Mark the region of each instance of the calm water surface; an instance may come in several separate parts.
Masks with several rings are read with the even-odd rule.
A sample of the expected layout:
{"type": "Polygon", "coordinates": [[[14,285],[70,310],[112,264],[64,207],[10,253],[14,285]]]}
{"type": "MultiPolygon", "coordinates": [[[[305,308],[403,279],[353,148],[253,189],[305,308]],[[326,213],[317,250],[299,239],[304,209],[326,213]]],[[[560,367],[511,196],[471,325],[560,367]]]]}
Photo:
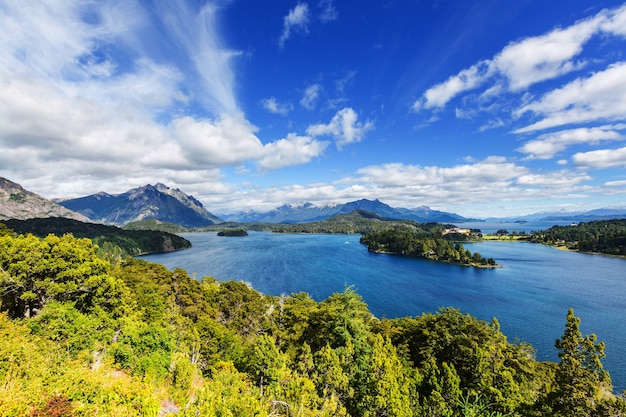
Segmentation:
{"type": "Polygon", "coordinates": [[[516,242],[484,242],[465,245],[467,249],[495,259],[503,267],[493,270],[470,268],[423,260],[371,253],[359,241],[360,235],[293,235],[250,232],[248,237],[219,237],[214,233],[184,234],[195,246],[190,249],[172,253],[143,256],[147,260],[157,262],[171,268],[180,267],[199,278],[209,275],[218,279],[246,281],[263,293],[277,295],[306,291],[318,302],[352,284],[376,316],[389,318],[420,315],[424,312],[436,312],[441,306],[452,306],[487,321],[497,316],[503,332],[512,341],[517,339],[531,343],[536,350],[538,360],[559,361],[553,342],[563,334],[567,309],[572,306],[580,318],[582,334],[595,333],[606,345],[605,368],[610,371],[616,391],[626,390],[626,260],[561,251],[541,245],[516,242]]]}

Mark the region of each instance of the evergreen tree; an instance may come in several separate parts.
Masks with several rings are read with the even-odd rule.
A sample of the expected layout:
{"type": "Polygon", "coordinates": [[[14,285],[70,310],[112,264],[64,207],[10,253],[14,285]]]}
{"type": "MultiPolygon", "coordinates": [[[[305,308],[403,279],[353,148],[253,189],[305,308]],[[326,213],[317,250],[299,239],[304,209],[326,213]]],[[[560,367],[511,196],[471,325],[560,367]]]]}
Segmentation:
{"type": "Polygon", "coordinates": [[[603,368],[601,360],[604,356],[604,342],[596,343],[596,338],[594,334],[583,337],[579,329],[580,318],[575,316],[572,307],[568,311],[565,331],[562,337],[554,343],[559,352],[560,362],[556,371],[556,388],[553,401],[553,410],[560,416],[594,416],[597,402],[600,397],[600,390],[604,387],[610,389],[610,379],[608,373],[603,368]]]}
{"type": "Polygon", "coordinates": [[[401,417],[410,417],[412,413],[410,402],[409,384],[402,365],[397,355],[396,349],[389,340],[379,334],[374,336],[370,362],[370,368],[366,379],[367,387],[367,392],[364,399],[364,417],[388,416],[401,417]]]}
{"type": "Polygon", "coordinates": [[[264,396],[267,387],[279,381],[281,376],[285,372],[286,360],[284,354],[280,352],[275,343],[273,337],[266,335],[259,335],[249,348],[247,352],[247,357],[246,370],[254,379],[259,389],[261,398],[264,396]]]}

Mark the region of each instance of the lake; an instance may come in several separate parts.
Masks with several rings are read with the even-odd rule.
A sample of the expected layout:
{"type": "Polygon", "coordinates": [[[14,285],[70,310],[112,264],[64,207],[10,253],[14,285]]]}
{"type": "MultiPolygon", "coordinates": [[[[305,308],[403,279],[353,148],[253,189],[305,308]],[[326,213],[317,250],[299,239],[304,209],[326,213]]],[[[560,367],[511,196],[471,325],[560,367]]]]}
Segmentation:
{"type": "Polygon", "coordinates": [[[452,306],[486,321],[496,317],[509,341],[519,340],[529,342],[537,351],[537,359],[559,361],[553,342],[563,334],[568,307],[573,307],[575,314],[581,318],[581,330],[583,334],[595,333],[606,345],[606,357],[602,362],[610,373],[617,393],[626,388],[626,260],[564,251],[533,243],[491,241],[463,245],[469,250],[495,259],[502,269],[480,269],[390,255],[370,253],[359,241],[360,235],[315,235],[250,232],[248,237],[219,237],[214,233],[198,233],[182,235],[193,243],[193,248],[172,253],[147,255],[142,259],[160,263],[171,269],[181,267],[199,279],[208,275],[223,281],[230,280],[244,281],[263,293],[277,295],[306,291],[318,302],[353,285],[375,316],[391,318],[420,315],[424,312],[436,312],[441,306],[452,306]]]}

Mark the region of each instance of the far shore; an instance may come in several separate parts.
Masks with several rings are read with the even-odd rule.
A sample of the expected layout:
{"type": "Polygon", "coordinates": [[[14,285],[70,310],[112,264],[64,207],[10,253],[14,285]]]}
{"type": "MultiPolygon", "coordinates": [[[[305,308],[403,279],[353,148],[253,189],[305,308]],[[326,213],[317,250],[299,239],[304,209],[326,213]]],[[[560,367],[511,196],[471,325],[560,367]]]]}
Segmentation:
{"type": "Polygon", "coordinates": [[[622,259],[626,259],[626,255],[607,254],[599,252],[591,252],[581,251],[577,249],[572,249],[564,245],[552,245],[544,243],[535,242],[531,242],[528,235],[512,235],[514,236],[506,235],[483,235],[483,241],[491,241],[524,242],[535,243],[540,244],[554,248],[558,250],[579,253],[589,255],[595,255],[615,258],[622,259]]]}

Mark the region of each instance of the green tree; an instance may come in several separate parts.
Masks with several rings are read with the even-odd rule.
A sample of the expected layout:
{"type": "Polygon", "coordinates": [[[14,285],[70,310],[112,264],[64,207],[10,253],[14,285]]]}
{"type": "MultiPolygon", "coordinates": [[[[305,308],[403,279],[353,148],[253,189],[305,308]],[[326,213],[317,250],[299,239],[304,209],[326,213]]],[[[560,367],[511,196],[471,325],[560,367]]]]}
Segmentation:
{"type": "Polygon", "coordinates": [[[273,337],[266,335],[259,335],[246,351],[245,366],[246,371],[253,377],[259,389],[262,398],[266,391],[266,387],[278,382],[281,376],[285,372],[286,360],[285,355],[278,350],[273,337]]]}
{"type": "Polygon", "coordinates": [[[213,376],[199,391],[195,401],[179,414],[184,417],[209,416],[238,417],[246,417],[250,416],[265,417],[269,416],[269,404],[259,397],[258,389],[251,384],[247,375],[237,371],[231,362],[223,362],[217,364],[213,372],[213,376]]]}
{"type": "Polygon", "coordinates": [[[567,316],[565,331],[562,337],[556,340],[555,345],[559,352],[560,362],[556,371],[556,388],[553,401],[553,410],[560,416],[595,416],[596,405],[602,388],[610,389],[610,378],[607,371],[603,369],[601,360],[604,356],[604,342],[596,343],[596,335],[592,334],[583,337],[579,329],[580,318],[575,316],[572,308],[569,308],[567,316]]]}
{"type": "Polygon", "coordinates": [[[74,302],[77,309],[83,312],[101,309],[121,315],[121,308],[127,300],[128,290],[124,284],[110,275],[110,264],[96,256],[96,248],[88,238],[77,239],[70,235],[59,236],[49,235],[43,239],[30,235],[13,237],[9,236],[0,237],[0,294],[2,298],[2,310],[7,311],[11,317],[29,317],[39,312],[48,301],[74,302]]]}
{"type": "Polygon", "coordinates": [[[440,366],[436,363],[435,358],[431,356],[423,366],[422,370],[424,375],[420,391],[420,399],[423,415],[441,417],[454,415],[457,403],[461,395],[461,391],[459,387],[460,379],[453,366],[445,362],[440,366]]]}
{"type": "Polygon", "coordinates": [[[354,396],[347,399],[346,407],[350,414],[355,414],[366,387],[365,380],[368,368],[369,354],[371,347],[369,343],[371,332],[370,328],[373,317],[363,300],[350,286],[342,293],[335,293],[319,304],[319,310],[311,318],[311,323],[307,331],[309,341],[312,350],[316,351],[328,344],[334,349],[342,361],[342,367],[349,377],[351,385],[354,391],[354,396]]]}
{"type": "Polygon", "coordinates": [[[320,408],[323,411],[328,409],[338,413],[338,409],[342,409],[345,414],[345,410],[341,404],[353,395],[353,391],[349,385],[350,381],[341,364],[341,360],[334,350],[328,344],[316,353],[314,363],[314,373],[312,378],[318,390],[318,394],[322,403],[320,408]]]}
{"type": "Polygon", "coordinates": [[[14,232],[12,230],[8,228],[5,224],[0,222],[0,236],[5,236],[10,235],[14,232]]]}
{"type": "Polygon", "coordinates": [[[367,392],[363,400],[364,417],[388,416],[401,417],[408,417],[412,416],[410,401],[409,384],[401,362],[397,355],[397,351],[388,338],[384,338],[379,334],[374,336],[370,364],[366,380],[367,392]]]}

